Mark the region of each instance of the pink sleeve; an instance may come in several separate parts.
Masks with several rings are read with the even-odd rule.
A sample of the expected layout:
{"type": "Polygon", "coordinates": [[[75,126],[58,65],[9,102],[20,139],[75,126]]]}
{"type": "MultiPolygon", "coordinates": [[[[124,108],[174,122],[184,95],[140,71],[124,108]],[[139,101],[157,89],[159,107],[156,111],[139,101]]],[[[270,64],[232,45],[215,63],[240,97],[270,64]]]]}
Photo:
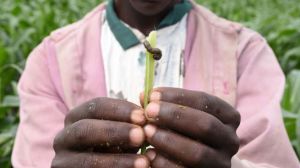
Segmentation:
{"type": "Polygon", "coordinates": [[[241,124],[238,130],[238,135],[241,140],[241,147],[237,156],[240,159],[254,164],[258,167],[275,168],[299,168],[299,162],[292,148],[285,130],[282,118],[280,103],[284,87],[284,75],[279,65],[273,52],[264,39],[258,34],[247,29],[242,30],[239,52],[238,50],[239,60],[238,68],[237,109],[241,113],[242,119],[241,124]]]}
{"type": "Polygon", "coordinates": [[[52,147],[52,143],[55,136],[63,127],[64,120],[67,109],[57,92],[51,77],[49,67],[54,66],[50,64],[47,59],[47,51],[45,47],[45,42],[44,42],[34,50],[29,57],[27,63],[26,68],[19,82],[19,95],[21,100],[20,111],[20,123],[15,142],[12,158],[13,166],[17,168],[45,168],[50,167],[54,154],[52,147]]]}

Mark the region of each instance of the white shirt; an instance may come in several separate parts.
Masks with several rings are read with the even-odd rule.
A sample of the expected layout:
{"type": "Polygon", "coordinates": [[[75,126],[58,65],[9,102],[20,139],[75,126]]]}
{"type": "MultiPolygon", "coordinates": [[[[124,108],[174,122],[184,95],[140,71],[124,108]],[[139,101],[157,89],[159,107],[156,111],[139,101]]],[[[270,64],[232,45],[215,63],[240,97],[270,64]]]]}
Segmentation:
{"type": "MultiPolygon", "coordinates": [[[[131,29],[140,41],[141,43],[126,50],[123,49],[111,30],[104,14],[102,21],[103,22],[101,40],[101,45],[105,72],[107,91],[108,97],[115,98],[124,99],[139,105],[139,95],[144,89],[145,67],[145,54],[146,50],[142,43],[146,38],[140,31],[127,25],[126,26],[131,29]]],[[[183,63],[183,59],[186,37],[186,30],[187,16],[184,16],[181,21],[171,26],[166,27],[157,31],[157,46],[163,53],[162,59],[157,62],[155,68],[155,79],[154,86],[156,87],[160,86],[169,87],[182,87],[183,83],[183,71],[184,67],[183,63]]]]}

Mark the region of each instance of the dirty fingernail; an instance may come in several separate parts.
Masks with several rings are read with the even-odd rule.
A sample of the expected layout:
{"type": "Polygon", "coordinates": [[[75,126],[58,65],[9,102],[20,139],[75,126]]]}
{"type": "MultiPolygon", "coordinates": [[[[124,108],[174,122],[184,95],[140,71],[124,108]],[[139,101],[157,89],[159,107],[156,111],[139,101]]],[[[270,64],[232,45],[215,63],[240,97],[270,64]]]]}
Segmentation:
{"type": "Polygon", "coordinates": [[[155,91],[151,93],[150,98],[151,101],[159,101],[161,98],[161,93],[156,91],[155,91]]]}
{"type": "Polygon", "coordinates": [[[146,111],[145,109],[148,118],[152,118],[153,119],[157,117],[158,117],[159,113],[159,111],[160,107],[158,103],[152,102],[146,107],[146,111]]]}
{"type": "Polygon", "coordinates": [[[148,138],[154,137],[152,136],[154,135],[156,131],[156,127],[152,125],[149,124],[145,126],[144,129],[147,139],[148,138]]]}
{"type": "Polygon", "coordinates": [[[138,127],[131,129],[129,133],[129,137],[131,144],[132,145],[137,147],[141,145],[142,145],[143,141],[144,143],[145,136],[142,128],[138,127]]]}
{"type": "Polygon", "coordinates": [[[131,121],[136,124],[144,124],[146,120],[145,115],[144,117],[144,113],[143,111],[138,109],[139,110],[134,110],[131,114],[131,121]]]}
{"type": "Polygon", "coordinates": [[[139,157],[141,158],[136,159],[134,163],[134,168],[148,168],[149,167],[149,163],[147,159],[143,157],[139,157]]]}
{"type": "Polygon", "coordinates": [[[146,156],[151,160],[149,161],[153,161],[155,159],[156,155],[155,151],[151,150],[150,150],[146,152],[146,156]]]}

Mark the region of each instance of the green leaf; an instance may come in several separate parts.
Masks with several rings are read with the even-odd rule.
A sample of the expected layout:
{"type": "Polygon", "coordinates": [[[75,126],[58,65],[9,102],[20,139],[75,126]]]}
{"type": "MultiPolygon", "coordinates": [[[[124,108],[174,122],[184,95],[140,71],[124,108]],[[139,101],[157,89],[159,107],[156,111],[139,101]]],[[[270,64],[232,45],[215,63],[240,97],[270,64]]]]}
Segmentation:
{"type": "Polygon", "coordinates": [[[292,112],[296,113],[300,113],[300,81],[300,71],[296,70],[294,71],[293,71],[289,74],[287,79],[290,85],[291,89],[290,101],[292,106],[292,112]]]}
{"type": "Polygon", "coordinates": [[[8,95],[9,96],[5,96],[3,101],[0,105],[0,107],[19,107],[19,98],[18,96],[8,95]]]}
{"type": "Polygon", "coordinates": [[[12,81],[11,84],[13,91],[14,94],[17,95],[18,95],[17,82],[16,81],[12,81]]]}
{"type": "Polygon", "coordinates": [[[298,115],[294,113],[287,111],[283,110],[283,117],[287,119],[292,119],[297,120],[298,119],[298,115]]]}
{"type": "Polygon", "coordinates": [[[288,75],[286,85],[285,93],[282,100],[283,115],[287,132],[294,148],[298,155],[299,157],[300,151],[300,95],[300,70],[294,70],[288,75]]]}

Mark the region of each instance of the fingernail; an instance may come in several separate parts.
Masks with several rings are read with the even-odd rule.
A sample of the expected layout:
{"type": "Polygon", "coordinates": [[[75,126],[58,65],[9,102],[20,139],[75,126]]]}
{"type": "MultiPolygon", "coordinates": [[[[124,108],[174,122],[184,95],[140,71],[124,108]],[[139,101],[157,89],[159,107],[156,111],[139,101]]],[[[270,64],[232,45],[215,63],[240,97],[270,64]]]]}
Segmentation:
{"type": "Polygon", "coordinates": [[[141,157],[137,159],[136,159],[134,163],[134,168],[148,168],[149,167],[149,163],[146,158],[142,157],[141,157]]]}
{"type": "Polygon", "coordinates": [[[141,145],[142,145],[142,144],[144,141],[145,136],[142,128],[138,127],[131,129],[129,133],[129,137],[131,144],[132,145],[137,147],[141,145]]]}
{"type": "Polygon", "coordinates": [[[150,150],[146,152],[146,156],[151,160],[149,161],[153,161],[155,159],[156,155],[156,153],[152,150],[150,150]]]}
{"type": "Polygon", "coordinates": [[[150,100],[153,101],[159,101],[161,98],[161,93],[156,91],[153,91],[150,96],[150,100]]]}
{"type": "Polygon", "coordinates": [[[151,102],[146,108],[145,110],[146,114],[147,117],[150,118],[154,119],[154,118],[158,117],[160,108],[159,104],[154,102],[151,102]]]}
{"type": "Polygon", "coordinates": [[[147,139],[148,138],[154,137],[152,136],[154,135],[156,131],[156,127],[152,125],[149,124],[145,126],[144,129],[147,139]]]}
{"type": "Polygon", "coordinates": [[[146,119],[144,115],[144,112],[142,110],[138,109],[139,110],[134,110],[131,114],[131,121],[135,124],[139,124],[141,125],[145,123],[146,119]]]}

